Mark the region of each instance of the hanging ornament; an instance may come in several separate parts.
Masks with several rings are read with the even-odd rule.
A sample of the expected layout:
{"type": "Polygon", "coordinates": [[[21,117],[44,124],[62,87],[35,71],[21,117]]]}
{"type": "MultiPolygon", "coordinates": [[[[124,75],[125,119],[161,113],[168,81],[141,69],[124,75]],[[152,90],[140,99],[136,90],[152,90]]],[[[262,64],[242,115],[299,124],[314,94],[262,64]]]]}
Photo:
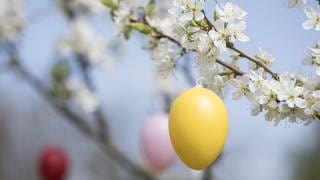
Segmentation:
{"type": "Polygon", "coordinates": [[[220,97],[210,90],[199,86],[196,86],[180,94],[173,103],[170,111],[169,126],[169,132],[171,141],[176,152],[180,159],[189,167],[196,170],[204,169],[210,165],[218,157],[222,150],[226,140],[228,129],[228,123],[227,112],[223,102],[220,97]]]}
{"type": "Polygon", "coordinates": [[[142,150],[147,161],[151,168],[158,172],[160,172],[168,168],[173,162],[176,156],[173,148],[170,141],[168,127],[168,115],[163,113],[158,113],[152,115],[148,118],[143,126],[141,133],[141,144],[142,150]]]}
{"type": "Polygon", "coordinates": [[[68,156],[64,150],[60,147],[55,145],[46,145],[42,151],[41,151],[39,159],[39,169],[42,180],[63,180],[69,167],[69,161],[68,156]]]}

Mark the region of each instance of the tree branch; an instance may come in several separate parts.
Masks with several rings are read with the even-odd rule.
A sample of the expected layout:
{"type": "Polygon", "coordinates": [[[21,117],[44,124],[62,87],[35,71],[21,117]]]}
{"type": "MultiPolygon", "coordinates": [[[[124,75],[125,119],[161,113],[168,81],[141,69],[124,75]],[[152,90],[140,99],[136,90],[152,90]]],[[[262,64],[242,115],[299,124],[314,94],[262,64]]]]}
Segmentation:
{"type": "Polygon", "coordinates": [[[150,180],[154,179],[153,175],[144,169],[140,167],[133,162],[117,149],[115,145],[110,142],[112,141],[102,141],[95,131],[86,123],[87,121],[70,110],[69,110],[65,104],[58,103],[55,99],[48,94],[47,90],[40,80],[39,80],[26,70],[26,69],[20,62],[17,51],[15,45],[11,45],[10,55],[11,57],[10,62],[11,66],[15,71],[18,75],[28,82],[34,90],[40,94],[57,112],[66,117],[65,119],[73,125],[85,135],[90,139],[97,143],[97,144],[112,160],[116,162],[129,172],[144,179],[150,180]]]}
{"type": "MultiPolygon", "coordinates": [[[[177,45],[182,48],[181,54],[180,55],[182,56],[186,54],[187,53],[187,49],[183,47],[183,46],[180,42],[173,38],[169,36],[164,34],[151,26],[150,25],[145,18],[139,19],[131,19],[131,22],[137,22],[144,23],[144,24],[149,26],[153,28],[154,33],[153,37],[157,39],[166,38],[177,45]]],[[[244,73],[226,62],[222,61],[217,59],[216,62],[230,70],[236,75],[243,75],[244,73]]],[[[197,50],[193,50],[191,51],[195,51],[197,50]]]]}
{"type": "Polygon", "coordinates": [[[264,64],[256,59],[248,55],[242,51],[235,47],[230,43],[227,43],[227,47],[230,49],[231,49],[240,54],[239,56],[245,58],[261,67],[267,72],[270,74],[271,74],[272,77],[277,80],[279,79],[278,75],[275,73],[264,64]]]}
{"type": "Polygon", "coordinates": [[[226,62],[219,59],[216,59],[216,62],[221,65],[231,70],[235,75],[236,76],[241,76],[245,74],[245,73],[240,70],[236,69],[237,68],[227,63],[226,62]]]}
{"type": "Polygon", "coordinates": [[[214,163],[212,163],[208,168],[204,170],[203,175],[201,179],[202,180],[213,180],[213,176],[211,171],[212,169],[212,167],[214,163]]]}
{"type": "MultiPolygon", "coordinates": [[[[101,103],[97,108],[94,113],[95,119],[97,123],[98,132],[98,136],[100,137],[102,141],[108,141],[110,140],[109,136],[110,136],[108,127],[107,120],[104,115],[102,110],[101,103]]],[[[91,92],[95,92],[96,91],[92,80],[89,75],[89,67],[90,67],[86,60],[81,54],[77,55],[78,64],[79,64],[82,76],[87,87],[91,92]]]]}
{"type": "MultiPolygon", "coordinates": [[[[252,62],[261,67],[267,72],[275,79],[278,80],[279,78],[277,74],[277,73],[274,72],[264,64],[256,59],[250,56],[234,46],[232,43],[228,42],[227,41],[227,46],[228,48],[233,50],[240,54],[239,56],[247,59],[252,62]]],[[[212,23],[211,23],[206,14],[204,10],[202,10],[203,13],[205,17],[205,20],[210,28],[216,30],[216,29],[212,23]]],[[[320,4],[320,0],[318,0],[319,2],[320,4]]]]}

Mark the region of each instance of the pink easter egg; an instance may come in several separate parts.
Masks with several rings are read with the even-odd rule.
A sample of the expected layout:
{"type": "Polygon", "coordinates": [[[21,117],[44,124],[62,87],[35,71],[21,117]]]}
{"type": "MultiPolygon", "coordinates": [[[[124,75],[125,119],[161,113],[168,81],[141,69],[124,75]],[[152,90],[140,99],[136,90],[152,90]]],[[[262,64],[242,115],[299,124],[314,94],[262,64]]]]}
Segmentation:
{"type": "Polygon", "coordinates": [[[163,113],[156,113],[148,118],[143,126],[141,133],[141,144],[142,150],[147,161],[151,168],[158,172],[160,172],[168,168],[173,162],[176,156],[175,152],[172,146],[169,135],[168,126],[168,115],[163,113]]]}

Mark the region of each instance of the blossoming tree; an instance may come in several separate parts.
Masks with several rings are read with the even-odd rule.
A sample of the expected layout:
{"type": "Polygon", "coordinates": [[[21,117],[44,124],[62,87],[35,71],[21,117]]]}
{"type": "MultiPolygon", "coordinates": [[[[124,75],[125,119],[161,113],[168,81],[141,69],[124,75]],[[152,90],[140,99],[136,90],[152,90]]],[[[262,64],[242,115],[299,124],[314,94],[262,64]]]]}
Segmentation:
{"type": "MultiPolygon", "coordinates": [[[[88,20],[93,13],[109,13],[112,21],[116,24],[118,33],[126,39],[130,38],[134,30],[148,37],[149,43],[144,47],[152,52],[152,57],[158,70],[158,74],[165,78],[178,66],[185,63],[177,63],[187,58],[191,58],[198,75],[194,78],[187,64],[182,71],[192,86],[198,82],[223,97],[225,87],[231,85],[233,89],[232,97],[236,100],[244,96],[253,105],[252,114],[264,113],[266,120],[277,124],[284,121],[291,123],[300,122],[307,124],[320,119],[320,42],[310,46],[308,56],[303,60],[302,64],[314,67],[314,75],[310,77],[299,74],[287,72],[278,73],[272,70],[272,64],[275,59],[272,54],[259,47],[256,54],[251,55],[236,47],[236,42],[247,42],[251,39],[245,33],[247,25],[245,19],[248,13],[237,4],[229,2],[222,4],[216,0],[213,14],[205,12],[205,0],[182,0],[162,1],[150,0],[146,2],[139,2],[131,0],[113,0],[91,1],[83,0],[57,1],[63,11],[68,23],[69,28],[65,34],[57,43],[58,63],[51,68],[51,84],[46,84],[30,73],[24,65],[19,54],[19,41],[25,27],[24,6],[24,0],[2,0],[0,4],[0,19],[8,23],[0,26],[1,49],[5,52],[7,62],[3,64],[29,82],[57,111],[63,115],[82,132],[94,141],[108,154],[126,170],[139,177],[150,179],[154,178],[151,173],[137,165],[118,150],[111,141],[108,129],[107,119],[102,112],[101,104],[95,94],[96,90],[90,75],[90,69],[96,65],[107,67],[111,60],[105,57],[111,47],[117,45],[113,40],[107,40],[97,35],[88,20]],[[72,109],[77,105],[96,120],[97,126],[93,128],[82,115],[72,109]],[[247,68],[241,69],[238,62],[247,60],[247,68]],[[230,60],[221,59],[222,55],[230,55],[230,60]],[[71,73],[74,65],[79,73],[71,73]]],[[[289,0],[288,7],[303,6],[306,17],[306,21],[302,24],[302,29],[320,31],[320,0],[316,8],[309,6],[307,0],[289,0]]]]}
{"type": "MultiPolygon", "coordinates": [[[[244,42],[249,41],[249,37],[245,34],[246,24],[245,19],[247,12],[241,9],[238,5],[231,3],[227,3],[223,6],[216,0],[216,7],[214,11],[214,20],[210,21],[204,10],[205,0],[196,1],[192,0],[180,1],[176,0],[168,10],[163,12],[154,8],[154,1],[150,1],[144,10],[130,8],[130,10],[121,8],[127,2],[123,1],[118,2],[105,0],[104,3],[112,9],[113,16],[115,23],[120,25],[124,34],[128,39],[132,30],[136,30],[150,37],[150,41],[154,46],[150,48],[153,52],[153,58],[159,63],[161,68],[166,70],[166,74],[170,72],[175,66],[176,62],[180,57],[190,53],[194,54],[194,61],[200,73],[198,81],[223,96],[224,87],[230,83],[235,89],[233,96],[234,99],[238,99],[242,96],[246,96],[249,102],[255,104],[252,114],[255,115],[264,111],[266,120],[273,121],[278,124],[282,119],[287,119],[292,122],[302,121],[306,123],[311,122],[319,117],[319,90],[317,86],[319,85],[318,71],[319,51],[319,43],[310,48],[310,56],[303,61],[304,64],[317,66],[317,70],[314,77],[310,78],[299,75],[286,72],[279,74],[272,71],[271,66],[274,59],[272,55],[259,47],[256,56],[251,56],[236,47],[233,42],[239,41],[244,42]],[[249,62],[247,72],[239,69],[238,63],[240,59],[247,59],[249,62]],[[229,53],[232,58],[232,63],[221,59],[220,58],[221,53],[229,53]],[[137,11],[144,11],[137,15],[137,11]]],[[[306,7],[304,10],[306,15],[309,19],[303,23],[303,28],[319,31],[320,26],[319,21],[319,8],[306,7]]],[[[289,8],[306,3],[306,1],[289,1],[289,8]]]]}

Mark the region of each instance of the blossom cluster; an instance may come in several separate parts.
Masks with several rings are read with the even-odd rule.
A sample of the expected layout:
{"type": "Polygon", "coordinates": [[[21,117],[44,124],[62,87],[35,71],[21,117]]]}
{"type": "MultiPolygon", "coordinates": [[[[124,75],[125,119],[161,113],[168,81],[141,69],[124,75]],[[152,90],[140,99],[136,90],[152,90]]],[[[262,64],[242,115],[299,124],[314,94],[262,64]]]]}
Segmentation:
{"type": "Polygon", "coordinates": [[[67,1],[63,0],[59,0],[62,2],[60,2],[63,8],[64,6],[64,10],[68,11],[71,13],[77,13],[82,14],[89,15],[93,13],[102,13],[106,12],[106,8],[103,5],[99,0],[89,0],[91,1],[85,0],[69,0],[67,1]]]}
{"type": "Polygon", "coordinates": [[[254,104],[254,108],[252,110],[252,115],[256,115],[263,111],[266,111],[265,118],[266,120],[273,121],[277,124],[282,120],[287,118],[291,122],[301,122],[308,123],[317,118],[320,113],[320,98],[319,94],[320,92],[317,87],[319,80],[312,81],[309,79],[299,74],[290,74],[286,72],[280,75],[278,80],[265,78],[266,73],[263,69],[259,68],[257,72],[252,70],[249,73],[231,80],[231,84],[237,89],[232,94],[234,99],[238,99],[242,96],[245,96],[250,102],[254,104]]]}
{"type": "MultiPolygon", "coordinates": [[[[56,47],[59,59],[66,59],[73,60],[63,65],[66,66],[71,66],[67,64],[75,64],[77,68],[75,71],[79,71],[83,73],[90,73],[80,69],[83,65],[88,66],[110,67],[110,65],[112,58],[110,50],[112,45],[112,41],[108,42],[106,38],[98,34],[92,24],[91,17],[92,17],[98,14],[106,15],[107,10],[99,0],[71,0],[69,1],[60,1],[60,5],[62,6],[67,18],[68,26],[65,35],[58,40],[56,47]]],[[[87,113],[91,113],[95,112],[99,105],[99,101],[91,87],[86,83],[84,78],[72,74],[62,80],[64,81],[53,82],[53,87],[57,89],[63,89],[64,91],[60,92],[60,97],[65,91],[71,95],[67,100],[78,106],[87,113]]],[[[58,73],[60,68],[62,67],[58,67],[58,73]]],[[[57,67],[53,67],[55,70],[57,67]]]]}
{"type": "MultiPolygon", "coordinates": [[[[57,43],[57,51],[62,59],[77,59],[81,67],[84,60],[86,65],[104,65],[108,63],[107,54],[109,54],[107,40],[97,34],[90,20],[92,14],[109,12],[120,33],[128,40],[133,31],[137,31],[149,37],[149,43],[145,47],[150,49],[152,57],[161,76],[167,77],[174,71],[186,55],[192,57],[192,61],[198,72],[197,81],[216,92],[223,98],[225,86],[233,86],[234,90],[232,95],[234,99],[240,99],[243,95],[254,105],[253,116],[264,111],[266,119],[278,123],[283,119],[288,119],[292,122],[309,122],[320,117],[320,42],[309,49],[309,55],[303,60],[303,64],[316,66],[316,72],[314,77],[309,77],[299,74],[291,74],[287,72],[278,75],[270,70],[275,59],[272,54],[259,47],[256,54],[253,58],[234,47],[235,42],[246,42],[250,40],[245,32],[247,25],[245,20],[248,13],[237,4],[229,2],[222,4],[216,1],[212,18],[206,15],[205,8],[205,0],[164,0],[160,2],[162,6],[156,6],[157,0],[149,0],[148,4],[131,0],[78,0],[60,1],[60,4],[67,18],[68,26],[65,36],[61,37],[57,43]],[[248,67],[246,71],[240,71],[239,60],[248,59],[248,67]],[[221,57],[231,56],[231,60],[222,60],[221,57]],[[110,9],[103,8],[103,3],[110,9]]],[[[14,40],[19,34],[24,24],[24,20],[22,14],[23,0],[5,0],[0,3],[0,20],[6,25],[0,26],[0,40],[14,40]]],[[[62,85],[71,91],[73,100],[77,101],[86,112],[94,112],[99,104],[95,95],[85,82],[79,83],[68,77],[62,85]]],[[[307,6],[303,8],[308,20],[302,24],[304,29],[313,29],[320,32],[320,7],[311,7],[307,6]]],[[[288,6],[293,7],[306,5],[307,0],[288,0],[288,6]]]]}
{"type": "MultiPolygon", "coordinates": [[[[304,11],[306,16],[307,16],[308,20],[306,21],[302,24],[303,28],[307,30],[311,29],[315,29],[316,31],[320,31],[320,0],[319,2],[319,6],[315,8],[308,6],[309,7],[304,7],[304,11]]],[[[307,2],[307,0],[289,0],[289,1],[288,5],[290,9],[291,8],[298,6],[305,5],[307,2]]]]}
{"type": "Polygon", "coordinates": [[[292,8],[298,6],[303,5],[307,3],[307,0],[289,0],[288,5],[289,8],[292,8]]]}
{"type": "MultiPolygon", "coordinates": [[[[190,54],[194,57],[194,64],[199,73],[197,80],[223,97],[224,88],[231,84],[235,89],[232,95],[234,99],[239,99],[244,95],[254,106],[252,113],[254,116],[264,111],[266,120],[273,121],[277,124],[283,119],[287,119],[291,122],[303,122],[307,123],[320,117],[320,99],[319,76],[311,78],[298,74],[291,74],[287,72],[280,74],[272,73],[270,69],[275,59],[272,54],[259,47],[257,53],[253,58],[249,58],[232,48],[235,41],[245,42],[249,41],[249,37],[245,34],[246,25],[245,18],[248,13],[235,4],[228,2],[223,5],[216,2],[214,13],[213,22],[204,12],[205,0],[173,0],[172,5],[165,11],[153,8],[155,2],[151,0],[142,13],[134,7],[142,7],[132,1],[124,0],[117,2],[113,1],[114,21],[121,27],[123,32],[128,39],[131,30],[136,30],[151,37],[149,46],[152,51],[152,57],[159,68],[159,73],[164,76],[168,76],[174,69],[183,55],[190,54]],[[248,73],[244,73],[239,69],[238,60],[246,57],[249,61],[248,73]],[[232,58],[231,62],[219,60],[222,54],[229,54],[232,58]],[[132,4],[130,5],[122,8],[123,4],[132,4]],[[225,66],[226,62],[230,66],[225,66]],[[268,73],[272,75],[268,78],[268,73]]],[[[306,29],[312,29],[319,30],[320,26],[319,17],[320,10],[309,7],[305,7],[305,12],[309,20],[302,25],[306,29]]],[[[317,65],[317,74],[320,75],[319,48],[319,43],[316,46],[310,49],[310,56],[306,58],[304,64],[317,65]]],[[[289,0],[288,7],[293,7],[306,4],[306,0],[289,0]]],[[[110,6],[110,0],[103,0],[106,4],[110,6]]]]}
{"type": "Polygon", "coordinates": [[[106,66],[108,62],[107,54],[108,54],[107,42],[105,38],[98,36],[95,32],[93,28],[88,22],[83,19],[77,19],[70,22],[67,31],[66,36],[60,39],[57,45],[58,51],[61,55],[76,55],[81,56],[85,59],[91,64],[98,64],[106,66]]]}
{"type": "Polygon", "coordinates": [[[82,82],[77,79],[75,79],[69,78],[66,83],[67,85],[68,91],[69,89],[72,93],[72,102],[80,107],[81,107],[81,109],[88,113],[92,113],[95,112],[100,103],[96,95],[82,82]]]}
{"type": "Polygon", "coordinates": [[[0,39],[2,41],[10,41],[15,40],[22,30],[25,23],[25,18],[23,15],[23,11],[25,3],[24,0],[3,0],[1,1],[0,2],[0,39]]]}
{"type": "Polygon", "coordinates": [[[315,9],[311,7],[308,7],[304,8],[304,9],[306,16],[310,19],[308,20],[307,21],[303,23],[303,28],[308,30],[309,29],[315,29],[316,31],[320,31],[320,7],[319,7],[316,9],[315,9]]]}

